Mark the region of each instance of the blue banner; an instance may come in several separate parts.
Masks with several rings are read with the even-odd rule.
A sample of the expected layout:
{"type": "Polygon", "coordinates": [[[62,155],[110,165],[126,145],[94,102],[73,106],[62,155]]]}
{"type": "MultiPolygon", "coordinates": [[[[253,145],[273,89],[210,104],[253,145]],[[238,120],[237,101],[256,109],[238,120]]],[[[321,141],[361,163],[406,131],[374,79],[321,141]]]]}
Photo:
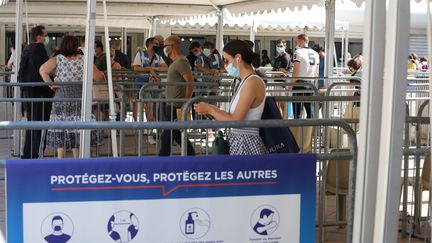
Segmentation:
{"type": "Polygon", "coordinates": [[[135,158],[127,158],[21,160],[6,161],[7,199],[7,235],[9,243],[62,242],[148,242],[157,243],[216,242],[220,243],[255,242],[315,242],[316,155],[280,154],[260,156],[155,157],[135,158]]]}

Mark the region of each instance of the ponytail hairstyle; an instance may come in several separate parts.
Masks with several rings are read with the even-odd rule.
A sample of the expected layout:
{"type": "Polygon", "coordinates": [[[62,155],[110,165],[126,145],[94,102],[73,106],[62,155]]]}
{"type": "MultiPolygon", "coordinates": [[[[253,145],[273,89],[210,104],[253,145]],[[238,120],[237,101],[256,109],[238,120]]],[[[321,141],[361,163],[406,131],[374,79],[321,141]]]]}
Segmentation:
{"type": "Polygon", "coordinates": [[[224,52],[233,57],[235,57],[235,55],[239,54],[241,55],[244,62],[256,68],[260,66],[260,55],[256,53],[253,52],[249,44],[244,41],[240,40],[233,40],[226,44],[223,50],[224,52]]]}

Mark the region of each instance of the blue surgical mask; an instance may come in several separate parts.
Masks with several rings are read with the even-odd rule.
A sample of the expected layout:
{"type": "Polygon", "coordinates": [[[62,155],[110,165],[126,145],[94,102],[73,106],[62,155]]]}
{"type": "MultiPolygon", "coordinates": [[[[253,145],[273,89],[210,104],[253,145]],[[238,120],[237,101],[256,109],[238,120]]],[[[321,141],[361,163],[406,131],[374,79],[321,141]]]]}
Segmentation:
{"type": "Polygon", "coordinates": [[[164,53],[167,58],[169,56],[168,53],[167,49],[168,48],[164,47],[164,53]]]}
{"type": "Polygon", "coordinates": [[[55,231],[59,231],[63,228],[60,226],[55,226],[54,229],[55,231]]]}
{"type": "Polygon", "coordinates": [[[284,53],[285,52],[285,48],[283,47],[277,47],[276,50],[278,54],[284,53]]]}
{"type": "Polygon", "coordinates": [[[239,77],[240,75],[240,69],[235,67],[234,67],[232,63],[230,63],[226,68],[227,73],[231,76],[235,78],[239,77]]]}
{"type": "Polygon", "coordinates": [[[194,55],[197,57],[198,57],[203,53],[199,52],[194,55]]]}
{"type": "Polygon", "coordinates": [[[209,55],[210,57],[211,53],[210,49],[206,48],[203,50],[203,54],[208,57],[209,55]]]}
{"type": "Polygon", "coordinates": [[[47,46],[49,44],[50,40],[48,36],[43,37],[45,38],[44,41],[44,45],[47,46]]]}

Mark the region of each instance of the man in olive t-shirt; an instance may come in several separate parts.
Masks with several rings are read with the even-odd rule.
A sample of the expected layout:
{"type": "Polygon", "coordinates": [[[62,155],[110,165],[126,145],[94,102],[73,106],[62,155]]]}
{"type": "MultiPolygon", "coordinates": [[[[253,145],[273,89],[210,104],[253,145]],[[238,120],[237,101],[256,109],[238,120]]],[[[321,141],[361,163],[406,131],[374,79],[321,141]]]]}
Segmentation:
{"type": "MultiPolygon", "coordinates": [[[[192,77],[191,67],[188,60],[184,56],[180,56],[168,67],[167,81],[168,83],[173,82],[194,82],[185,79],[184,77],[186,76],[186,78],[192,77]]],[[[166,94],[166,98],[173,99],[187,98],[191,98],[190,94],[186,95],[186,91],[187,87],[181,86],[167,86],[166,94]]],[[[193,89],[192,85],[189,89],[193,89]]],[[[181,108],[178,105],[177,108],[181,108]]]]}
{"type": "MultiPolygon", "coordinates": [[[[173,62],[168,68],[167,81],[168,83],[179,82],[193,82],[193,77],[190,65],[187,59],[182,55],[180,50],[181,42],[180,37],[173,35],[167,38],[164,42],[164,51],[173,62]]],[[[179,130],[164,130],[161,136],[161,148],[159,154],[161,156],[169,156],[171,153],[171,143],[174,139],[181,146],[181,134],[179,130]]],[[[193,91],[193,86],[169,86],[168,84],[166,92],[166,99],[185,99],[183,98],[191,99],[193,91]]],[[[166,105],[165,116],[166,121],[172,121],[177,120],[176,108],[180,108],[184,105],[181,103],[174,103],[172,110],[170,104],[166,105]]],[[[194,148],[188,139],[187,148],[187,155],[195,155],[194,148]]]]}

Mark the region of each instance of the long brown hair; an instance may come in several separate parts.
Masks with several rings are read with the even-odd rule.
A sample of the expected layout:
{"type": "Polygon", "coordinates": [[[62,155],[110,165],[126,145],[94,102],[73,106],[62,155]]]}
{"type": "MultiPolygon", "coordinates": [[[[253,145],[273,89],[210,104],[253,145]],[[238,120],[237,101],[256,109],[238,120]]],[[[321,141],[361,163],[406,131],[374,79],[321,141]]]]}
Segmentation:
{"type": "Polygon", "coordinates": [[[74,56],[75,55],[80,54],[78,50],[79,44],[80,44],[78,38],[77,38],[74,36],[65,36],[62,41],[60,47],[59,53],[65,56],[66,57],[74,56]]]}

